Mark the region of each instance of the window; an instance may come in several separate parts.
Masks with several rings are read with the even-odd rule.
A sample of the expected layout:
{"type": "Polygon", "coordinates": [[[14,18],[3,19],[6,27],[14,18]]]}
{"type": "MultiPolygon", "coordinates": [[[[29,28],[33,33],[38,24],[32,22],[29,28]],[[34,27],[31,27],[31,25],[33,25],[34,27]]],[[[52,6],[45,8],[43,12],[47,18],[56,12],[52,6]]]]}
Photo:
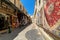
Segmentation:
{"type": "Polygon", "coordinates": [[[1,0],[0,1],[0,8],[1,6],[1,0]]]}
{"type": "Polygon", "coordinates": [[[37,5],[37,1],[36,0],[35,5],[37,5]]]}
{"type": "Polygon", "coordinates": [[[39,1],[39,6],[40,4],[40,0],[39,1]]]}
{"type": "Polygon", "coordinates": [[[23,11],[25,11],[24,7],[23,6],[23,11]]]}
{"type": "Polygon", "coordinates": [[[20,10],[22,7],[20,3],[20,5],[20,10]]]}
{"type": "Polygon", "coordinates": [[[37,8],[35,11],[35,15],[37,12],[37,8]]]}
{"type": "Polygon", "coordinates": [[[14,0],[14,4],[16,5],[16,0],[14,0]]]}

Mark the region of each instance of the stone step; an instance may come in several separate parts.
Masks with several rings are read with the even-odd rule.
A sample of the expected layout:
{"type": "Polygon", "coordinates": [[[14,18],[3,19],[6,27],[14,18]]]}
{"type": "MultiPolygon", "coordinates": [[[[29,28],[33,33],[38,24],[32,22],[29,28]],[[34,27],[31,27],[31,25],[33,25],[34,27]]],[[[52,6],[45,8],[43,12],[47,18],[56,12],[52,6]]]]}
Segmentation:
{"type": "Polygon", "coordinates": [[[4,29],[6,30],[1,30],[0,33],[1,34],[8,32],[8,29],[4,29]]]}

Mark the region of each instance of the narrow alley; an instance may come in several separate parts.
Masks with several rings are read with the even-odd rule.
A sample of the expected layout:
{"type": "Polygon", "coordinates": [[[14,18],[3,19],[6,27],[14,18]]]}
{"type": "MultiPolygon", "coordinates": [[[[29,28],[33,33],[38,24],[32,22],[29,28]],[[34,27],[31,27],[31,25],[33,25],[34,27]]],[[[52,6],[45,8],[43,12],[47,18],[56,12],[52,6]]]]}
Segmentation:
{"type": "Polygon", "coordinates": [[[60,0],[0,0],[0,40],[60,40],[60,0]]]}

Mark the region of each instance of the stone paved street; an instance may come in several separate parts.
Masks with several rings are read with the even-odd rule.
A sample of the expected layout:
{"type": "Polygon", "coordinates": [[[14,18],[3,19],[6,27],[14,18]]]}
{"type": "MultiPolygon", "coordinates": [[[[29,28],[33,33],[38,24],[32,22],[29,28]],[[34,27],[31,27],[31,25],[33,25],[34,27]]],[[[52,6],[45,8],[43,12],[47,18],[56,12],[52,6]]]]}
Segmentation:
{"type": "Polygon", "coordinates": [[[17,35],[15,39],[14,37],[14,40],[45,40],[43,36],[39,34],[39,32],[35,26],[35,24],[32,24],[29,26],[17,35]]]}
{"type": "Polygon", "coordinates": [[[0,40],[50,40],[50,39],[53,40],[51,38],[49,39],[49,36],[44,32],[42,28],[39,29],[41,30],[39,30],[37,25],[34,23],[33,23],[28,26],[24,26],[20,28],[18,28],[11,33],[9,35],[8,33],[6,34],[0,35],[0,40]],[[24,29],[24,30],[23,31],[23,29],[24,29]]]}
{"type": "Polygon", "coordinates": [[[26,26],[22,26],[24,27],[21,27],[14,29],[15,30],[10,33],[8,33],[0,34],[0,40],[13,40],[25,27],[26,29],[26,26]]]}

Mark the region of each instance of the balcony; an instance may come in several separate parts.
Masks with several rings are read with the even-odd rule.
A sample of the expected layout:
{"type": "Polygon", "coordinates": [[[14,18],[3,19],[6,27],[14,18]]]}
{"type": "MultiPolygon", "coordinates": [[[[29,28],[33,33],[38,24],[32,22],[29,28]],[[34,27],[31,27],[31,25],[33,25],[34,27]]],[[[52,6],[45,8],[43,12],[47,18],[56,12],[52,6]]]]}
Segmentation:
{"type": "Polygon", "coordinates": [[[15,13],[16,11],[19,12],[21,11],[12,3],[8,0],[0,0],[0,10],[5,10],[3,11],[9,12],[15,15],[17,14],[15,13]]]}

